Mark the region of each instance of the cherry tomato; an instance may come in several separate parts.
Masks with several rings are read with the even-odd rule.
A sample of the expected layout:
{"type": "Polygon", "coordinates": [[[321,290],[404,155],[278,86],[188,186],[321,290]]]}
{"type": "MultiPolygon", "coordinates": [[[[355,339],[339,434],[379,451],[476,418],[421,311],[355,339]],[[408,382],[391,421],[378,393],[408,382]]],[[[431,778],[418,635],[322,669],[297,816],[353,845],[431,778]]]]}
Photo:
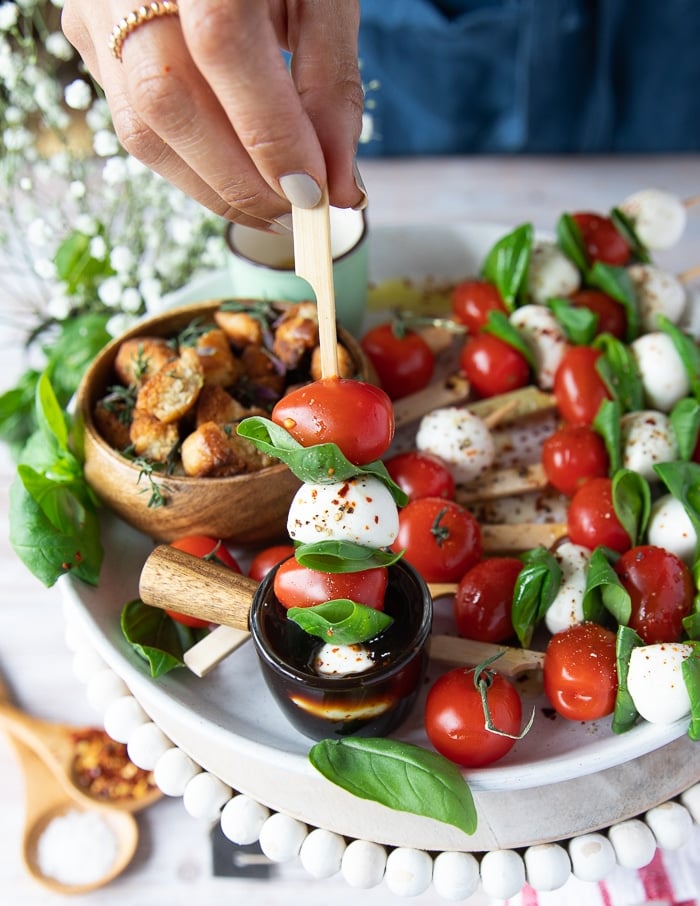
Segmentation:
{"type": "Polygon", "coordinates": [[[483,332],[469,338],[462,348],[460,355],[460,367],[475,390],[481,397],[490,397],[526,386],[530,380],[530,366],[521,353],[508,343],[493,334],[483,332]]]}
{"type": "Polygon", "coordinates": [[[505,557],[493,557],[484,560],[473,567],[465,574],[459,583],[454,602],[454,614],[457,630],[460,636],[478,641],[498,643],[510,639],[514,634],[511,618],[513,595],[517,578],[523,566],[523,562],[517,558],[505,557]]]}
{"type": "Polygon", "coordinates": [[[570,720],[586,721],[604,717],[614,710],[618,684],[616,662],[616,638],[614,633],[595,623],[585,622],[567,628],[551,637],[545,652],[543,667],[544,692],[558,714],[570,720]]]}
{"type": "Polygon", "coordinates": [[[595,369],[595,363],[602,354],[601,350],[586,346],[572,346],[565,354],[555,374],[553,391],[558,408],[564,420],[573,425],[586,424],[591,425],[603,400],[609,399],[610,395],[603,380],[595,369]]]}
{"type": "Polygon", "coordinates": [[[583,289],[576,292],[569,297],[572,305],[585,308],[597,315],[598,319],[596,334],[608,333],[619,339],[624,340],[626,336],[627,324],[627,315],[623,305],[602,291],[591,289],[583,289]]]}
{"type": "Polygon", "coordinates": [[[384,567],[346,573],[327,573],[303,566],[292,556],[279,565],[273,581],[273,589],[279,601],[285,608],[296,607],[306,607],[338,599],[349,599],[357,603],[379,610],[383,609],[388,579],[388,570],[384,567]]]}
{"type": "Polygon", "coordinates": [[[435,357],[430,347],[422,336],[416,331],[397,325],[386,323],[370,329],[361,340],[361,346],[377,372],[381,386],[393,401],[422,389],[430,383],[435,368],[435,357]]]}
{"type": "Polygon", "coordinates": [[[544,441],[542,452],[542,464],[549,483],[556,489],[567,496],[571,496],[590,478],[607,476],[609,469],[609,457],[602,437],[594,430],[587,425],[571,426],[566,425],[560,428],[544,441]]]}
{"type": "Polygon", "coordinates": [[[574,495],[568,508],[567,527],[570,541],[591,549],[602,545],[620,553],[630,549],[631,540],[619,520],[614,509],[612,497],[612,480],[604,478],[590,478],[574,495]]]}
{"type": "Polygon", "coordinates": [[[481,675],[487,684],[486,696],[492,725],[508,737],[486,729],[484,709],[480,693],[474,681],[475,669],[456,668],[440,676],[428,692],[424,714],[425,730],[430,741],[439,753],[463,767],[479,768],[492,763],[505,756],[513,747],[521,728],[522,710],[520,696],[511,683],[500,674],[492,671],[482,671],[481,675]]]}
{"type": "MultiPolygon", "coordinates": [[[[241,570],[237,562],[220,540],[205,535],[194,535],[180,538],[170,542],[170,546],[203,559],[212,559],[240,574],[241,570]]],[[[183,625],[195,628],[202,628],[210,626],[211,622],[173,611],[169,609],[165,611],[175,620],[183,625]]]]}
{"type": "Polygon", "coordinates": [[[386,460],[385,465],[392,479],[408,496],[410,501],[424,497],[439,497],[445,499],[453,499],[455,492],[455,484],[453,476],[445,464],[438,457],[428,453],[416,451],[408,451],[396,455],[386,460]]]}
{"type": "Polygon", "coordinates": [[[465,326],[470,333],[477,334],[487,322],[490,311],[501,311],[507,314],[505,305],[496,287],[492,284],[482,280],[467,280],[455,285],[451,295],[451,306],[454,319],[465,326]]]}
{"type": "Polygon", "coordinates": [[[597,261],[610,265],[623,266],[630,260],[630,249],[625,239],[618,231],[611,219],[596,213],[584,212],[579,212],[571,215],[579,228],[588,260],[591,265],[597,261]]]}
{"type": "Polygon", "coordinates": [[[405,550],[405,559],[414,566],[427,582],[457,582],[467,570],[481,560],[482,550],[481,532],[477,521],[471,513],[456,502],[433,497],[426,497],[408,503],[399,513],[399,532],[391,550],[398,551],[405,550]]]}
{"type": "Polygon", "coordinates": [[[271,546],[264,549],[257,553],[252,560],[248,572],[249,577],[260,582],[272,568],[294,554],[295,548],[292,544],[281,544],[271,546]]]}
{"type": "Polygon", "coordinates": [[[631,597],[632,610],[629,626],[648,644],[679,641],[683,634],[683,618],[691,613],[694,593],[694,584],[690,570],[674,553],[652,545],[641,545],[630,549],[621,556],[614,567],[621,582],[631,597]]]}
{"type": "Polygon", "coordinates": [[[357,465],[364,465],[381,457],[392,441],[394,430],[394,418],[391,400],[385,392],[372,384],[350,379],[331,377],[310,383],[290,392],[275,405],[271,416],[273,421],[284,428],[303,446],[332,442],[337,444],[348,460],[357,465]]]}

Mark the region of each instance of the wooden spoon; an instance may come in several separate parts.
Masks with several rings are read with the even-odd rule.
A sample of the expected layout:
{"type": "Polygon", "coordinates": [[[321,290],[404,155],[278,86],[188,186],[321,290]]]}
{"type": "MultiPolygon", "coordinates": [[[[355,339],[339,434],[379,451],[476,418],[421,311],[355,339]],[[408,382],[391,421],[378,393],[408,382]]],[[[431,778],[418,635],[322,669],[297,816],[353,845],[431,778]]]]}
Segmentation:
{"type": "Polygon", "coordinates": [[[103,807],[126,812],[139,810],[160,799],[163,793],[154,785],[144,796],[117,798],[109,800],[91,794],[89,788],[81,786],[77,781],[75,765],[77,752],[76,739],[83,729],[89,729],[91,733],[104,733],[105,744],[110,744],[111,740],[104,731],[93,728],[81,728],[61,723],[49,721],[31,716],[9,703],[6,686],[0,680],[0,726],[34,752],[69,797],[85,807],[103,807]]]}
{"type": "MultiPolygon", "coordinates": [[[[232,627],[240,643],[250,636],[246,631],[250,606],[258,583],[215,562],[202,559],[166,545],[155,547],[145,562],[140,579],[139,594],[144,603],[164,609],[173,609],[192,616],[220,624],[207,638],[220,636],[196,662],[198,676],[202,676],[233,650],[228,644],[228,629],[232,627]]],[[[431,642],[431,656],[438,660],[475,666],[500,651],[504,655],[498,662],[498,669],[509,675],[540,667],[542,655],[537,652],[444,636],[434,636],[431,642]]],[[[451,592],[457,586],[429,586],[434,597],[451,592]]]]}
{"type": "Polygon", "coordinates": [[[137,822],[132,814],[122,810],[85,804],[86,797],[69,794],[64,784],[60,784],[55,775],[28,745],[9,735],[10,742],[16,752],[24,775],[26,808],[22,844],[23,860],[28,871],[35,880],[53,892],[63,894],[82,894],[108,884],[129,865],[137,849],[139,832],[137,822]],[[99,816],[111,831],[115,841],[115,854],[112,863],[103,875],[84,883],[70,883],[59,879],[48,873],[39,854],[39,846],[42,835],[52,821],[71,812],[91,813],[99,816]]]}

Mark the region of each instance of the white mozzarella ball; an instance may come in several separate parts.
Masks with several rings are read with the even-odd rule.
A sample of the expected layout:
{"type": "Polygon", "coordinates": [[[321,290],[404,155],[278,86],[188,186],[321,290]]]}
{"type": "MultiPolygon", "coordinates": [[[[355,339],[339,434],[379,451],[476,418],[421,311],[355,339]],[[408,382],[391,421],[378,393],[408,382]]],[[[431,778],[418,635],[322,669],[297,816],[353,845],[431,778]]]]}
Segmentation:
{"type": "Polygon", "coordinates": [[[676,195],[662,190],[650,188],[635,193],[624,200],[618,207],[633,223],[634,229],[640,241],[650,250],[665,250],[674,246],[680,239],[686,227],[687,211],[681,200],[676,195]]]}
{"type": "Polygon", "coordinates": [[[669,494],[665,494],[653,503],[647,528],[647,540],[649,544],[663,548],[673,553],[689,566],[693,563],[697,537],[694,527],[681,501],[669,494]]]}
{"type": "Polygon", "coordinates": [[[345,481],[327,484],[304,483],[297,492],[290,506],[287,525],[289,536],[297,542],[310,543],[327,540],[343,540],[375,548],[390,547],[398,533],[398,509],[387,487],[375,476],[361,475],[345,481]]]}
{"type": "Polygon", "coordinates": [[[536,382],[541,389],[550,390],[554,384],[554,376],[568,347],[568,342],[559,322],[550,309],[543,305],[525,305],[516,309],[510,316],[510,323],[519,330],[532,352],[535,363],[536,382]]]}
{"type": "Polygon", "coordinates": [[[643,718],[651,723],[662,724],[669,724],[688,716],[690,712],[690,699],[682,674],[682,662],[692,654],[692,647],[681,643],[660,643],[634,648],[631,654],[627,679],[627,686],[635,708],[643,718]]]}
{"type": "Polygon", "coordinates": [[[633,264],[626,269],[631,280],[640,315],[642,327],[646,331],[655,331],[658,327],[657,318],[659,314],[665,315],[674,325],[679,322],[684,312],[686,304],[686,292],[682,283],[673,275],[653,265],[645,264],[633,264]]]}
{"type": "Polygon", "coordinates": [[[542,240],[534,243],[532,249],[528,271],[527,282],[528,296],[536,303],[543,304],[549,299],[555,297],[566,297],[577,291],[580,286],[580,275],[578,270],[568,257],[564,254],[554,242],[542,240]]]}
{"type": "Polygon", "coordinates": [[[670,423],[669,417],[664,413],[653,410],[642,410],[627,413],[621,418],[622,459],[624,467],[637,472],[650,481],[659,480],[652,467],[657,463],[672,461],[678,459],[678,447],[670,423]]]}
{"type": "Polygon", "coordinates": [[[562,575],[560,587],[545,616],[545,623],[550,633],[555,634],[583,621],[583,598],[586,585],[586,573],[591,554],[591,549],[569,542],[564,542],[555,549],[554,556],[562,571],[562,575]]]}
{"type": "Polygon", "coordinates": [[[367,646],[357,643],[348,645],[326,644],[322,645],[314,657],[313,666],[316,673],[325,676],[343,676],[356,673],[364,672],[374,666],[374,662],[371,651],[367,646]]]}
{"type": "Polygon", "coordinates": [[[492,434],[485,422],[467,409],[459,407],[448,407],[435,410],[423,417],[420,423],[415,442],[419,451],[433,454],[441,459],[450,470],[457,483],[466,483],[474,480],[490,468],[495,456],[495,446],[492,434]]]}
{"type": "Polygon", "coordinates": [[[647,405],[662,412],[669,412],[675,404],[690,393],[690,385],[686,370],[673,342],[669,334],[659,331],[653,331],[640,336],[631,343],[630,349],[636,363],[642,384],[647,405]]]}

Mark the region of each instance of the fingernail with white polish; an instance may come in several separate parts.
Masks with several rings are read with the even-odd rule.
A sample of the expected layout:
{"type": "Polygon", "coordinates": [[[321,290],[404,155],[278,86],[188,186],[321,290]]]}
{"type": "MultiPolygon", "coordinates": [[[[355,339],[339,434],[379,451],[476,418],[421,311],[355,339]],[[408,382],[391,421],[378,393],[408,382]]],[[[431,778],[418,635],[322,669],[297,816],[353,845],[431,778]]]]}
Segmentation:
{"type": "Polygon", "coordinates": [[[367,206],[368,202],[368,195],[356,160],[355,159],[353,166],[354,177],[356,186],[363,196],[361,200],[353,208],[353,210],[358,211],[364,210],[367,206]]]}
{"type": "Polygon", "coordinates": [[[273,232],[282,235],[289,234],[292,230],[292,217],[291,213],[286,213],[277,218],[270,224],[269,229],[273,232]]]}
{"type": "Polygon", "coordinates": [[[292,205],[302,208],[314,208],[321,199],[321,189],[314,179],[305,173],[291,173],[280,177],[279,182],[285,196],[292,205]]]}

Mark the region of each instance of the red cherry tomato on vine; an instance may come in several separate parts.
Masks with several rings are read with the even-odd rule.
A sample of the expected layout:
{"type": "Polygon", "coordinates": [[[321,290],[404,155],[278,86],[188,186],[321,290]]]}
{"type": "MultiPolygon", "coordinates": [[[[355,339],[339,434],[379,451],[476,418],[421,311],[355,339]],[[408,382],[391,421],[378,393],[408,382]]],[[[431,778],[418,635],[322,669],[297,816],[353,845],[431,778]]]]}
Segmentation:
{"type": "Polygon", "coordinates": [[[571,496],[590,478],[607,476],[609,469],[609,458],[603,439],[595,430],[585,425],[561,427],[544,441],[542,452],[542,464],[549,483],[556,489],[567,496],[571,496]]]}
{"type": "Polygon", "coordinates": [[[612,496],[612,481],[608,478],[593,478],[586,482],[574,495],[569,506],[567,520],[568,538],[574,543],[592,549],[602,545],[620,553],[629,549],[632,541],[615,513],[612,496]]]}
{"type": "Polygon", "coordinates": [[[602,291],[590,289],[582,289],[569,296],[572,306],[585,308],[597,315],[598,319],[596,334],[608,333],[621,340],[625,339],[627,328],[627,315],[623,305],[602,291]]]}
{"type": "MultiPolygon", "coordinates": [[[[203,559],[212,559],[238,573],[242,572],[237,562],[220,540],[205,535],[195,535],[180,538],[170,542],[170,546],[203,559]]],[[[210,622],[170,610],[166,610],[169,616],[183,625],[195,628],[202,628],[210,626],[210,622]]]]}
{"type": "Polygon", "coordinates": [[[592,424],[603,400],[609,399],[610,395],[603,380],[598,373],[595,367],[596,362],[602,354],[600,350],[586,346],[572,346],[565,354],[555,374],[553,390],[557,406],[564,420],[573,425],[592,424]]]}
{"type": "Polygon", "coordinates": [[[694,584],[690,570],[674,553],[652,545],[641,545],[630,549],[621,555],[614,568],[621,582],[631,597],[632,609],[629,625],[647,644],[679,641],[683,634],[683,618],[691,613],[694,594],[694,584]]]}
{"type": "Polygon", "coordinates": [[[613,713],[618,685],[616,662],[616,638],[614,633],[595,623],[587,622],[569,627],[550,638],[545,652],[543,668],[544,691],[553,708],[562,716],[570,720],[584,721],[597,719],[613,713]]]}
{"type": "Polygon", "coordinates": [[[526,386],[530,380],[530,367],[523,355],[511,345],[493,334],[482,332],[468,339],[462,348],[460,355],[460,366],[470,383],[481,397],[490,397],[526,386]]]}
{"type": "Polygon", "coordinates": [[[382,388],[393,401],[420,390],[429,384],[433,374],[435,365],[435,357],[429,345],[419,333],[399,324],[395,325],[389,323],[379,325],[369,330],[361,339],[361,346],[375,368],[382,388]]]}
{"type": "Polygon", "coordinates": [[[493,557],[484,560],[470,569],[459,582],[454,601],[454,614],[457,630],[460,636],[478,641],[498,643],[509,639],[515,634],[511,619],[513,595],[517,578],[523,567],[523,562],[517,558],[505,557],[493,557]]]}
{"type": "Polygon", "coordinates": [[[273,586],[276,597],[285,608],[312,606],[336,599],[349,599],[357,603],[382,611],[388,580],[388,570],[384,567],[346,573],[327,573],[303,566],[293,557],[280,564],[274,577],[273,586]]]}
{"type": "Polygon", "coordinates": [[[260,582],[267,574],[272,569],[279,563],[291,556],[295,552],[295,547],[290,544],[282,544],[268,547],[257,553],[252,560],[248,572],[249,577],[260,582]]]}
{"type": "Polygon", "coordinates": [[[471,513],[456,502],[433,497],[426,497],[408,503],[399,513],[399,531],[391,549],[395,551],[405,550],[405,559],[414,566],[427,582],[457,582],[467,570],[481,560],[482,550],[481,532],[477,521],[471,513]]]}
{"type": "Polygon", "coordinates": [[[630,257],[630,249],[625,239],[619,232],[610,218],[596,213],[584,212],[579,212],[571,215],[580,230],[588,262],[592,264],[597,261],[611,265],[622,266],[626,264],[630,257]]]}
{"type": "Polygon", "coordinates": [[[304,447],[329,442],[336,443],[348,460],[357,465],[363,465],[382,457],[391,443],[394,431],[394,418],[391,400],[383,390],[371,384],[357,380],[332,377],[310,383],[290,392],[275,405],[271,417],[274,422],[283,427],[304,447]]]}
{"type": "Polygon", "coordinates": [[[507,314],[505,305],[497,289],[493,284],[480,280],[467,280],[461,282],[454,287],[451,296],[451,306],[454,319],[465,326],[470,334],[477,334],[487,322],[491,311],[500,311],[507,314]]]}
{"type": "Polygon", "coordinates": [[[428,453],[416,451],[408,451],[394,456],[384,461],[385,465],[392,479],[408,496],[410,501],[424,497],[438,497],[446,499],[453,499],[455,492],[455,484],[453,476],[445,464],[438,457],[428,453]]]}
{"type": "Polygon", "coordinates": [[[492,725],[498,730],[511,735],[505,736],[486,729],[484,708],[480,692],[474,681],[475,669],[455,668],[440,677],[430,689],[426,700],[424,716],[426,734],[437,751],[447,758],[463,767],[480,768],[492,763],[505,756],[512,748],[521,729],[522,709],[520,696],[511,683],[500,674],[492,671],[482,671],[481,675],[487,686],[486,698],[492,725]]]}

